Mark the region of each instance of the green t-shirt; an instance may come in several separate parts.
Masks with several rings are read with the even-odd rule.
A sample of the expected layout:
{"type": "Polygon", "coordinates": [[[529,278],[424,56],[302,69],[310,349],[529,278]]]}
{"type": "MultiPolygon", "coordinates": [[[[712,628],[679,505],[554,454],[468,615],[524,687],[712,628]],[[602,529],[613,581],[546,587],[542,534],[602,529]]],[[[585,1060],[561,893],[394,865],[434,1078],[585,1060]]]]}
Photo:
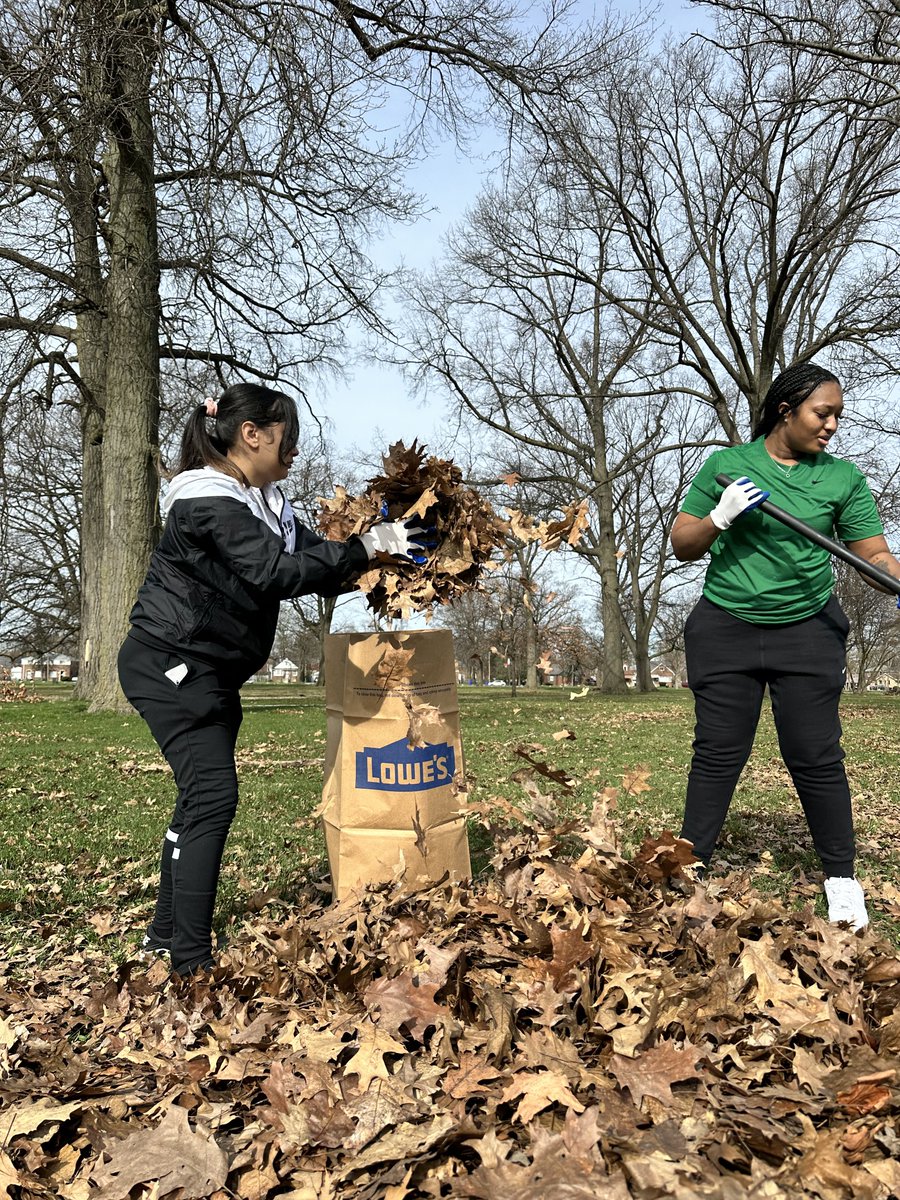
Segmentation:
{"type": "MultiPolygon", "coordinates": [[[[757,624],[779,625],[805,619],[820,611],[830,597],[834,584],[830,553],[757,508],[738,517],[712,544],[703,591],[706,598],[743,620],[757,624]]],[[[721,472],[735,479],[745,475],[770,494],[771,501],[827,536],[850,542],[884,533],[866,478],[855,465],[822,452],[804,457],[787,473],[769,456],[762,437],[755,441],[714,452],[704,463],[688,491],[681,511],[702,519],[714,508],[723,490],[714,477],[721,472]]]]}

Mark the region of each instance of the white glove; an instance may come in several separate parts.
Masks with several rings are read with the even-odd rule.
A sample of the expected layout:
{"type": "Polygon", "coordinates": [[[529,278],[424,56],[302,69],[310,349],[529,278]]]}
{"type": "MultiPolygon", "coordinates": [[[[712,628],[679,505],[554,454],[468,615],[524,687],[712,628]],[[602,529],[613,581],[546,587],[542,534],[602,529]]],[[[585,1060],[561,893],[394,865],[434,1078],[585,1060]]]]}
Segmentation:
{"type": "Polygon", "coordinates": [[[747,477],[741,477],[724,489],[716,507],[708,514],[714,525],[721,531],[727,530],[737,518],[755,508],[768,498],[770,493],[761,489],[747,477]]]}
{"type": "Polygon", "coordinates": [[[433,536],[434,531],[417,525],[412,521],[407,523],[401,522],[381,522],[359,536],[371,560],[379,552],[398,557],[406,557],[417,563],[421,564],[426,561],[426,555],[422,554],[423,549],[433,548],[437,542],[428,539],[433,536]]]}

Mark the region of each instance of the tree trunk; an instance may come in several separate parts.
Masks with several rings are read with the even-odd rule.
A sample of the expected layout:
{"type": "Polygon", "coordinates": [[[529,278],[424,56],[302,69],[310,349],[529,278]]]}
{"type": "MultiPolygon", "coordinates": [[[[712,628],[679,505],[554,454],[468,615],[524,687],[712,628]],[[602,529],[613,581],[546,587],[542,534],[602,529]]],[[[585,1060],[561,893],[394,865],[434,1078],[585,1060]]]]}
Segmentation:
{"type": "Polygon", "coordinates": [[[620,605],[611,485],[607,483],[596,489],[596,497],[598,524],[597,543],[598,570],[601,586],[601,613],[603,640],[599,684],[601,690],[606,693],[621,693],[626,691],[624,663],[622,618],[620,605]]]}
{"type": "Polygon", "coordinates": [[[87,302],[77,318],[77,351],[81,389],[82,508],[80,533],[80,661],[76,696],[90,701],[98,687],[99,656],[96,652],[102,629],[101,580],[105,548],[104,535],[103,433],[106,405],[107,328],[105,282],[100,261],[94,192],[95,184],[92,163],[83,160],[76,167],[71,205],[76,278],[79,293],[87,302]]]}
{"type": "Polygon", "coordinates": [[[644,622],[638,622],[635,639],[635,653],[636,689],[643,692],[652,691],[654,687],[652,676],[652,670],[649,652],[649,641],[651,626],[644,626],[644,622]]]}
{"type": "Polygon", "coordinates": [[[86,530],[85,564],[100,575],[86,581],[88,593],[100,594],[88,604],[82,633],[84,645],[90,649],[87,679],[82,690],[92,710],[126,707],[117,679],[117,654],[128,627],[128,616],[159,533],[158,507],[159,335],[160,303],[152,124],[149,98],[153,64],[155,9],[146,4],[118,7],[116,26],[107,33],[104,80],[109,116],[109,137],[103,164],[109,187],[109,215],[106,232],[109,265],[106,292],[106,364],[105,417],[99,446],[102,522],[98,529],[94,513],[86,530]]]}
{"type": "Polygon", "coordinates": [[[525,687],[527,691],[536,691],[538,686],[537,679],[537,666],[538,648],[537,625],[532,609],[528,607],[525,612],[525,628],[526,640],[525,644],[526,664],[526,676],[525,687]]]}
{"type": "Polygon", "coordinates": [[[330,631],[337,600],[336,596],[327,598],[319,598],[319,609],[320,615],[318,632],[319,646],[319,684],[324,685],[325,641],[330,631]]]}

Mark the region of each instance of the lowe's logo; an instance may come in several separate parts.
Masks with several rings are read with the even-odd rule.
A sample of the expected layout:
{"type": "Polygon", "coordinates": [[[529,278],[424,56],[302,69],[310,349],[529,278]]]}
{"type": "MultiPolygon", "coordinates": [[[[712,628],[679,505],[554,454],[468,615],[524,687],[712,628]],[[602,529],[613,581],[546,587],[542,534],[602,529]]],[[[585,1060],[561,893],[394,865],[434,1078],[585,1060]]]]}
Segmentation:
{"type": "Polygon", "coordinates": [[[381,748],[366,747],[356,755],[356,788],[361,789],[419,791],[447,785],[453,778],[455,771],[455,749],[449,744],[427,744],[421,748],[410,749],[404,737],[381,748]]]}

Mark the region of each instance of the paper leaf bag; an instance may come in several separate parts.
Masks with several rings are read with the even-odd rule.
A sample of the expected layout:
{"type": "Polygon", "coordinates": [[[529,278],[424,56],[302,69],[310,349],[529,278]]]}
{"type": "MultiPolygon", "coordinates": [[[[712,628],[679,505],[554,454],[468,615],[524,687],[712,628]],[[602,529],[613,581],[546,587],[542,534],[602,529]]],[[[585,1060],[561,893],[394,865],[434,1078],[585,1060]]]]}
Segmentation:
{"type": "Polygon", "coordinates": [[[391,880],[402,868],[404,880],[412,886],[420,879],[465,878],[471,871],[459,783],[464,777],[453,643],[449,630],[386,634],[337,634],[326,637],[325,664],[327,731],[322,814],[335,899],[339,899],[369,883],[391,880]]]}

